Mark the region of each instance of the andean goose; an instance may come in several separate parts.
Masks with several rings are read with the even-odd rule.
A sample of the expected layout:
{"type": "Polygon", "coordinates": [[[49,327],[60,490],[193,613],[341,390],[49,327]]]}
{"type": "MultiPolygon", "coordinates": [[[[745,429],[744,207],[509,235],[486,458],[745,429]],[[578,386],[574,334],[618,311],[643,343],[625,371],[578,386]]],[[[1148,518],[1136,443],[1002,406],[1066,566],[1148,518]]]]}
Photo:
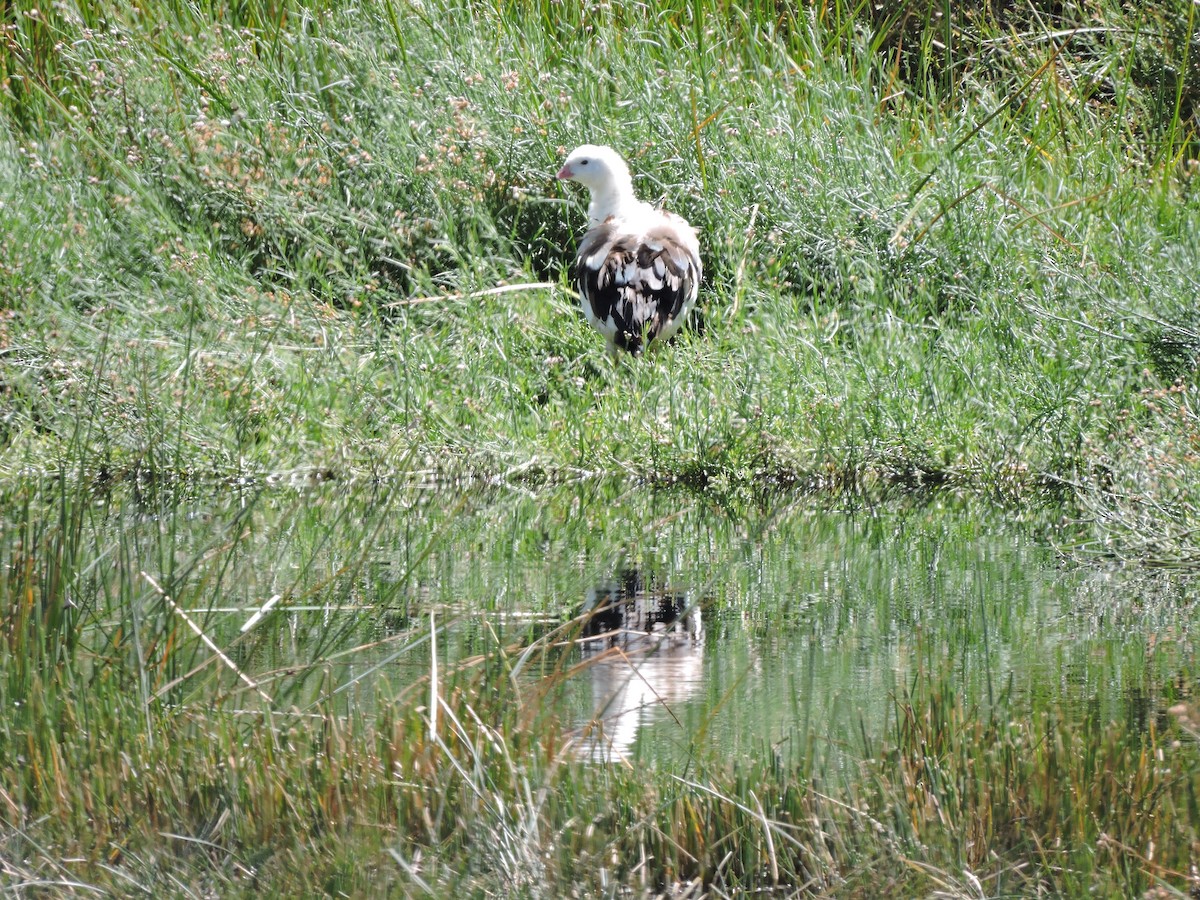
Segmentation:
{"type": "Polygon", "coordinates": [[[588,322],[607,339],[609,351],[615,355],[618,348],[637,354],[649,340],[665,341],[677,332],[696,300],[702,273],[698,239],[692,227],[681,217],[636,199],[629,170],[623,159],[609,146],[582,145],[569,154],[557,177],[561,180],[578,182],[590,190],[589,228],[583,238],[573,271],[588,322]]]}

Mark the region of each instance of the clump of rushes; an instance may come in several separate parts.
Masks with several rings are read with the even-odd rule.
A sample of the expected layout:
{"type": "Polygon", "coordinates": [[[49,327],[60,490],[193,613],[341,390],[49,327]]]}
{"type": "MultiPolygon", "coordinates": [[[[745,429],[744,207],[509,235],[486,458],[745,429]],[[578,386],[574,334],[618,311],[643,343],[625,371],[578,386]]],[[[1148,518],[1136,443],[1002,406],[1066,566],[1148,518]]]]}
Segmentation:
{"type": "MultiPolygon", "coordinates": [[[[1188,889],[1200,751],[1187,702],[1142,731],[1053,708],[1021,713],[1004,693],[991,701],[965,696],[951,668],[921,670],[890,703],[890,726],[878,737],[840,749],[800,733],[741,759],[701,751],[686,768],[590,764],[571,751],[559,693],[571,683],[561,641],[579,626],[574,622],[406,679],[337,683],[337,653],[302,667],[257,675],[251,687],[233,673],[233,657],[197,680],[197,643],[152,584],[144,594],[165,602],[127,632],[88,627],[89,652],[38,655],[64,642],[51,621],[3,655],[0,697],[10,711],[0,724],[5,876],[12,885],[39,883],[117,891],[216,890],[224,896],[290,893],[318,883],[331,892],[522,893],[555,896],[571,890],[736,893],[770,888],[846,896],[912,895],[938,890],[970,894],[1138,895],[1157,884],[1188,889]],[[533,683],[513,676],[515,661],[547,676],[533,683]]],[[[9,617],[45,578],[34,578],[54,540],[20,545],[35,563],[18,569],[9,543],[2,607],[9,617]]],[[[401,649],[428,640],[430,619],[419,615],[402,626],[401,649]]],[[[203,564],[219,571],[231,563],[210,552],[203,564]]],[[[226,640],[230,653],[244,661],[246,648],[226,640]]],[[[197,602],[190,591],[179,596],[180,606],[197,602]]],[[[260,653],[279,633],[269,627],[260,653]]]]}

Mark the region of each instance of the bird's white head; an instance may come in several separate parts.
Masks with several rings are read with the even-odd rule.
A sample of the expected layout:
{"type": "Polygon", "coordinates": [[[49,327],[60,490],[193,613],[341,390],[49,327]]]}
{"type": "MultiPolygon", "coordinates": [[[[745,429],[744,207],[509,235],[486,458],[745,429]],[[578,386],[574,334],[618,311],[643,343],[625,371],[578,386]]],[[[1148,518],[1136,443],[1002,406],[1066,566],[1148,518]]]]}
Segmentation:
{"type": "Polygon", "coordinates": [[[627,165],[618,153],[608,146],[581,145],[570,153],[556,177],[560,180],[576,182],[588,188],[591,194],[589,216],[596,224],[611,216],[622,218],[633,214],[639,206],[633,192],[631,176],[627,165]]]}
{"type": "Polygon", "coordinates": [[[557,176],[559,180],[576,181],[593,191],[602,190],[612,183],[624,182],[629,183],[631,179],[627,165],[617,152],[610,147],[586,144],[577,148],[569,154],[557,176]]]}

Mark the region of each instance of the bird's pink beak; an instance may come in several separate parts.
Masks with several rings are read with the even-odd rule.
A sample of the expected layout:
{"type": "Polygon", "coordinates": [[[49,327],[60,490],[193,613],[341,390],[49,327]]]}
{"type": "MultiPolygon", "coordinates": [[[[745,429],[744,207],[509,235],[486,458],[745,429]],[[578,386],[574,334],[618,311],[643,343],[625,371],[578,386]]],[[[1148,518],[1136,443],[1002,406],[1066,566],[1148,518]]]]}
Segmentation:
{"type": "Polygon", "coordinates": [[[557,174],[557,180],[567,180],[573,178],[573,173],[569,166],[564,165],[557,174]]]}

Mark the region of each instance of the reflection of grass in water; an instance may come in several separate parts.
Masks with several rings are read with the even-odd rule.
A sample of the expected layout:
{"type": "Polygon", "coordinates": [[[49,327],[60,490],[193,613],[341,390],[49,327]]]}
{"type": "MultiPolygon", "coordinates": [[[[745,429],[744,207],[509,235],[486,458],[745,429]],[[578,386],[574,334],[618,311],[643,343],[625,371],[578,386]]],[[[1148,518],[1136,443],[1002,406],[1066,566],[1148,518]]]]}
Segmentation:
{"type": "MultiPolygon", "coordinates": [[[[483,614],[458,653],[449,652],[455,617],[474,618],[448,560],[471,570],[461,551],[509,527],[511,539],[493,558],[535,572],[546,522],[573,509],[581,547],[606,548],[635,521],[661,546],[664,514],[702,547],[728,527],[730,548],[754,514],[726,521],[680,516],[677,493],[642,508],[614,496],[591,522],[579,486],[515,507],[472,499],[383,491],[353,501],[330,484],[323,489],[245,497],[245,513],[194,525],[206,501],[74,505],[53,488],[11,496],[0,549],[6,648],[0,659],[0,782],[4,787],[6,877],[13,883],[58,879],[126,891],[131,882],[157,893],[210,888],[223,895],[303,892],[316,883],[352,894],[429,887],[435,893],[604,891],[603,885],[701,881],[723,892],[778,882],[836,893],[897,894],[998,885],[1018,894],[1044,883],[1063,893],[1130,893],[1186,868],[1196,754],[1185,703],[1172,719],[1123,726],[1049,702],[1011,703],[1004,683],[985,706],[981,686],[963,688],[956,658],[931,641],[916,672],[886,705],[890,725],[833,748],[821,722],[785,730],[779,743],[725,754],[718,744],[697,743],[685,766],[649,762],[598,767],[580,760],[568,742],[575,707],[564,702],[583,666],[569,640],[586,632],[583,619],[531,627],[483,614]],[[282,596],[274,611],[243,636],[244,615],[226,617],[206,609],[259,605],[268,596],[282,596]],[[429,656],[431,612],[439,631],[439,667],[375,667],[382,657],[429,656]],[[222,662],[140,573],[148,572],[228,658],[222,662]],[[287,614],[287,607],[370,605],[370,615],[287,614]],[[441,572],[460,605],[414,588],[441,572]],[[396,518],[402,508],[425,501],[415,530],[396,518]],[[382,609],[405,610],[381,635],[382,609]]],[[[807,533],[806,553],[824,553],[846,541],[797,508],[800,529],[770,510],[745,552],[756,561],[764,538],[790,545],[807,533]]],[[[855,530],[915,537],[940,504],[855,519],[855,530]]],[[[769,609],[734,607],[730,613],[773,628],[769,609]]],[[[958,517],[947,528],[980,528],[975,517],[958,517]]],[[[729,557],[709,559],[710,572],[729,571],[729,557]]],[[[591,583],[582,571],[561,585],[591,583]]]]}

